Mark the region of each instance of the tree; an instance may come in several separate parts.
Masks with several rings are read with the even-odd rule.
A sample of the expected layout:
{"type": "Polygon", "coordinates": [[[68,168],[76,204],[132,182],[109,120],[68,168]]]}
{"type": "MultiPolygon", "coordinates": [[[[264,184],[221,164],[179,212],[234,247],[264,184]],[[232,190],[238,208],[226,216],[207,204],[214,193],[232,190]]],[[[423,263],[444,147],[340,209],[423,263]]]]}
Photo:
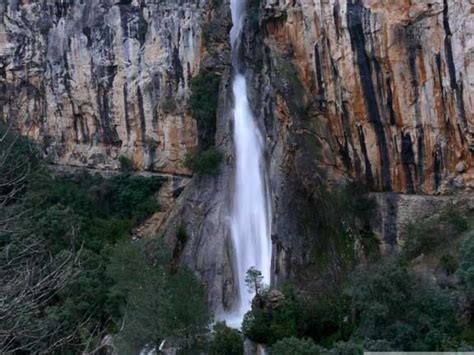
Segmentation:
{"type": "Polygon", "coordinates": [[[351,297],[356,329],[352,339],[379,341],[386,341],[390,348],[402,351],[434,351],[445,350],[446,345],[459,333],[460,329],[456,316],[454,305],[450,294],[436,286],[419,279],[398,259],[392,259],[368,266],[362,266],[352,275],[348,292],[351,297]]]}
{"type": "Polygon", "coordinates": [[[462,241],[459,250],[459,262],[460,260],[459,268],[457,272],[460,278],[467,295],[471,302],[474,303],[474,234],[471,234],[466,238],[462,241]]]}
{"type": "Polygon", "coordinates": [[[209,351],[210,351],[210,355],[219,355],[223,354],[230,355],[242,355],[244,352],[243,339],[242,335],[238,330],[230,328],[224,323],[219,322],[214,325],[214,332],[209,351]]]}
{"type": "Polygon", "coordinates": [[[265,286],[263,282],[264,279],[262,273],[254,267],[252,267],[247,271],[245,281],[247,286],[250,293],[254,293],[258,296],[260,296],[260,292],[265,288],[265,286]]]}
{"type": "Polygon", "coordinates": [[[114,249],[107,273],[115,280],[116,284],[113,289],[116,298],[125,300],[122,307],[123,323],[117,337],[116,342],[120,350],[125,353],[134,353],[144,348],[157,349],[165,338],[175,345],[187,348],[194,346],[200,336],[205,334],[209,331],[207,327],[211,319],[208,308],[205,290],[190,271],[182,269],[173,274],[168,270],[169,255],[161,241],[140,241],[135,243],[125,242],[118,244],[114,249]]]}
{"type": "MultiPolygon", "coordinates": [[[[71,342],[77,333],[79,327],[69,333],[60,319],[44,316],[53,309],[51,305],[58,295],[76,279],[80,250],[66,248],[60,253],[54,255],[49,252],[48,243],[36,227],[41,215],[25,203],[25,194],[32,182],[44,173],[37,159],[34,147],[26,140],[13,133],[13,126],[1,126],[0,127],[0,277],[1,281],[0,286],[0,353],[31,352],[51,353],[71,342]]],[[[75,232],[73,226],[69,225],[65,231],[66,238],[74,238],[75,232]]],[[[87,315],[83,315],[83,321],[87,322],[87,315]]]]}

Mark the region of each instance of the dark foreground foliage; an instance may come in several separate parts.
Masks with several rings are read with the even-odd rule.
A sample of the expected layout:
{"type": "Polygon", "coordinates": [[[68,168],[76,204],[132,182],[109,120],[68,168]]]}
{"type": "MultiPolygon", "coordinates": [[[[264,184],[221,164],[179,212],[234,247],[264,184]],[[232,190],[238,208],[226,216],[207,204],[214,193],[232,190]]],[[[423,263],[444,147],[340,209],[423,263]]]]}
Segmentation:
{"type": "Polygon", "coordinates": [[[0,352],[53,353],[73,354],[101,350],[101,341],[105,335],[119,333],[118,339],[127,339],[127,345],[138,347],[153,344],[166,337],[182,338],[191,344],[195,335],[203,332],[209,321],[205,291],[190,272],[185,270],[167,270],[167,260],[149,255],[145,258],[143,246],[131,244],[130,237],[133,228],[159,209],[154,197],[164,180],[154,177],[147,178],[124,173],[106,179],[98,175],[80,174],[68,179],[52,176],[37,156],[35,146],[14,134],[7,126],[0,130],[2,137],[0,141],[0,204],[0,276],[2,280],[0,310],[0,352]],[[130,339],[130,329],[137,324],[145,330],[138,339],[130,339]],[[157,312],[159,316],[148,323],[157,312]]]}

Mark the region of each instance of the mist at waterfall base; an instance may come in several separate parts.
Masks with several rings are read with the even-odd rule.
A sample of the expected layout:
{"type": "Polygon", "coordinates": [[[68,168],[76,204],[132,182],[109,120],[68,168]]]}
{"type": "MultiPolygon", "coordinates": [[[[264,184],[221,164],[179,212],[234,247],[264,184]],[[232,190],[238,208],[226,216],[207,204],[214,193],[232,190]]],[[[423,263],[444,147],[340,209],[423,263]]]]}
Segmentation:
{"type": "Polygon", "coordinates": [[[251,302],[254,295],[246,286],[245,279],[247,270],[254,267],[261,271],[265,283],[269,284],[271,269],[271,249],[269,207],[265,184],[265,172],[262,158],[263,154],[263,139],[254,119],[247,96],[247,85],[245,77],[239,70],[238,49],[240,45],[241,30],[244,19],[245,0],[231,0],[233,26],[231,33],[231,40],[233,55],[234,76],[233,81],[234,108],[233,113],[234,124],[235,166],[235,189],[233,193],[233,204],[231,218],[231,232],[235,256],[234,262],[239,294],[232,311],[223,317],[227,324],[232,327],[240,328],[244,315],[251,307],[251,302]]]}

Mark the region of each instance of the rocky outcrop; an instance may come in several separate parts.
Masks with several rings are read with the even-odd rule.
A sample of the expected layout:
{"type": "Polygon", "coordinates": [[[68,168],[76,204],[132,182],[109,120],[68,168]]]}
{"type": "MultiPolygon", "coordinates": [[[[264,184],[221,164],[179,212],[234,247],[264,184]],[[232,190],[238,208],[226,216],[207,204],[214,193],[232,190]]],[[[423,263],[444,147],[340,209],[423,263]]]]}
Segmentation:
{"type": "Polygon", "coordinates": [[[0,4],[0,89],[4,116],[13,118],[22,133],[42,143],[45,155],[55,163],[106,169],[118,167],[117,157],[123,155],[132,158],[137,169],[182,174],[190,173],[183,166],[184,157],[197,145],[196,124],[187,112],[185,104],[191,77],[199,71],[201,62],[206,55],[203,43],[203,26],[213,14],[208,1],[59,1],[35,2],[14,0],[0,4]]]}

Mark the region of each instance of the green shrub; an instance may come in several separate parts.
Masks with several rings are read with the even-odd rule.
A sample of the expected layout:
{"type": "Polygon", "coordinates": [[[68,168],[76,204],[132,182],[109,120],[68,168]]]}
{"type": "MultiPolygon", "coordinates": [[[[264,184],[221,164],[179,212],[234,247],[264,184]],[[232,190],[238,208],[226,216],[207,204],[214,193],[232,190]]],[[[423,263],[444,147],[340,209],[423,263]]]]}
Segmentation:
{"type": "Polygon", "coordinates": [[[125,156],[121,155],[118,159],[119,160],[120,170],[123,172],[130,172],[134,170],[135,170],[133,161],[129,158],[125,156]]]}
{"type": "Polygon", "coordinates": [[[176,103],[174,99],[172,98],[167,98],[163,100],[162,103],[161,107],[164,113],[168,114],[172,112],[176,109],[176,103]]]}
{"type": "Polygon", "coordinates": [[[223,159],[223,154],[214,148],[210,148],[203,151],[198,151],[188,156],[185,162],[185,166],[191,170],[199,176],[208,175],[214,176],[218,175],[219,171],[219,167],[223,159]]]}
{"type": "Polygon", "coordinates": [[[453,208],[447,208],[441,212],[439,216],[436,216],[420,223],[411,223],[407,228],[405,238],[404,252],[409,259],[414,258],[421,254],[427,254],[440,249],[445,245],[468,229],[468,222],[464,215],[459,211],[453,208]]]}
{"type": "Polygon", "coordinates": [[[219,92],[220,76],[209,72],[202,72],[193,78],[191,82],[191,94],[188,100],[188,105],[190,113],[197,122],[200,148],[205,149],[214,145],[214,137],[216,129],[216,118],[219,92]]]}
{"type": "Polygon", "coordinates": [[[353,338],[368,341],[385,341],[389,343],[390,347],[399,351],[438,351],[445,350],[444,345],[458,335],[460,331],[452,298],[448,292],[415,277],[400,260],[393,259],[384,261],[374,265],[360,267],[351,277],[351,281],[348,292],[352,299],[353,312],[357,315],[353,338]]]}
{"type": "MultiPolygon", "coordinates": [[[[306,326],[308,323],[308,308],[306,308],[302,298],[296,292],[292,287],[285,287],[283,291],[284,299],[276,309],[263,309],[255,307],[245,315],[242,325],[242,330],[245,336],[254,341],[271,345],[279,340],[290,337],[301,337],[306,335],[306,326]]],[[[264,299],[268,296],[266,292],[260,296],[264,299]]]]}
{"type": "Polygon", "coordinates": [[[211,342],[209,351],[210,355],[220,355],[224,354],[229,355],[242,355],[244,352],[243,339],[242,335],[238,330],[227,327],[225,323],[217,322],[213,329],[214,331],[213,338],[211,342]]]}

